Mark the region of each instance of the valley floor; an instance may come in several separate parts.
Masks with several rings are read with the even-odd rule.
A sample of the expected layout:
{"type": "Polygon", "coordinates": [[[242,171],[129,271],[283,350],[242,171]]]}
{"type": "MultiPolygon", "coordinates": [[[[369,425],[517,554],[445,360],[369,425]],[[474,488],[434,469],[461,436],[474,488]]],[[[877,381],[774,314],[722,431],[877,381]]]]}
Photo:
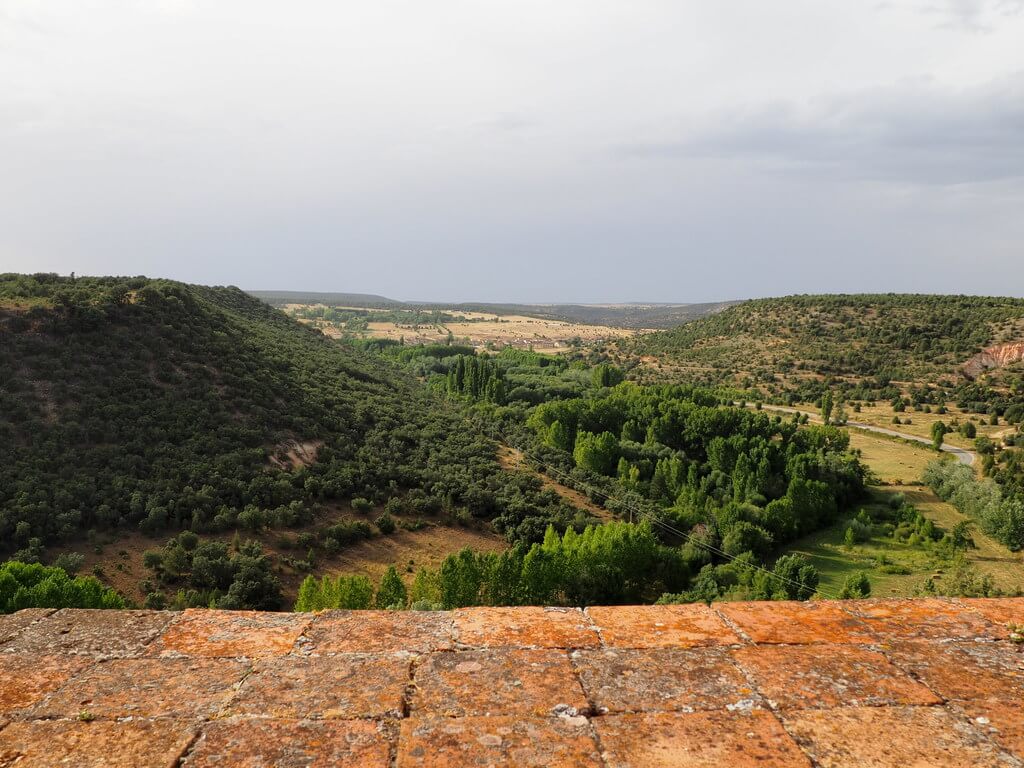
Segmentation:
{"type": "MultiPolygon", "coordinates": [[[[824,592],[837,595],[847,576],[858,571],[866,572],[871,582],[873,597],[910,597],[930,578],[939,587],[950,578],[949,567],[919,547],[897,542],[885,537],[877,537],[849,548],[844,543],[846,523],[842,522],[833,527],[813,534],[795,543],[788,551],[804,554],[821,573],[821,587],[824,592]],[[886,573],[904,568],[910,573],[886,573]]],[[[907,501],[944,530],[949,530],[957,523],[968,519],[951,505],[938,499],[930,489],[920,484],[920,478],[926,464],[935,458],[935,451],[925,448],[851,429],[851,447],[861,450],[861,459],[872,469],[883,484],[872,488],[876,498],[875,504],[864,504],[869,511],[872,506],[884,505],[890,496],[901,492],[907,501]]],[[[1024,589],[1024,559],[972,526],[971,533],[976,546],[965,554],[967,561],[981,576],[989,575],[999,588],[1008,592],[1024,589]]]]}

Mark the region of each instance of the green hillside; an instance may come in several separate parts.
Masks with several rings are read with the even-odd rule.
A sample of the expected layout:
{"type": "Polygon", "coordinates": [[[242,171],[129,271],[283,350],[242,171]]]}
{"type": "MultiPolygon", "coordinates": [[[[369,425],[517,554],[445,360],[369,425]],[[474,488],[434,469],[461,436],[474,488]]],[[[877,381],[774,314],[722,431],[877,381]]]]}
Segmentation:
{"type": "Polygon", "coordinates": [[[69,278],[5,275],[0,276],[0,541],[5,553],[32,560],[46,546],[105,531],[145,532],[163,537],[183,529],[201,533],[294,526],[314,522],[324,505],[356,497],[377,506],[397,496],[412,514],[449,514],[491,520],[513,539],[528,517],[525,530],[542,531],[549,521],[572,513],[522,478],[500,471],[493,443],[467,428],[459,404],[445,406],[412,375],[368,352],[341,346],[235,288],[209,288],[144,278],[69,278]]]}
{"type": "Polygon", "coordinates": [[[969,358],[987,346],[1024,339],[1024,300],[1012,298],[883,294],[867,295],[792,296],[749,301],[669,331],[639,337],[632,348],[642,355],[656,355],[671,363],[743,373],[771,381],[775,374],[866,377],[881,376],[907,381],[930,380],[943,375],[954,375],[969,358]]]}

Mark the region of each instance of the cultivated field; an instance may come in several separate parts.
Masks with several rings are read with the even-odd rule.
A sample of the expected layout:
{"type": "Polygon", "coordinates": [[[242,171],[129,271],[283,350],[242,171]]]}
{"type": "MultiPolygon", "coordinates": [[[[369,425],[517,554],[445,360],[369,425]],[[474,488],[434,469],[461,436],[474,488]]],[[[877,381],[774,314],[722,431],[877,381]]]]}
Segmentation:
{"type": "MultiPolygon", "coordinates": [[[[374,321],[374,315],[386,315],[392,318],[400,312],[393,309],[379,310],[360,308],[336,307],[340,310],[349,310],[366,313],[367,321],[365,330],[352,330],[339,323],[333,323],[323,319],[312,320],[299,317],[302,321],[313,325],[332,337],[352,337],[388,339],[413,344],[443,343],[451,338],[457,343],[466,343],[478,348],[499,349],[507,347],[531,348],[538,352],[549,353],[565,352],[580,344],[591,345],[615,339],[627,338],[646,331],[539,318],[516,314],[505,315],[464,311],[452,309],[437,311],[455,318],[431,324],[425,323],[393,321],[374,321]]],[[[292,315],[310,305],[286,305],[284,309],[292,315]]]]}

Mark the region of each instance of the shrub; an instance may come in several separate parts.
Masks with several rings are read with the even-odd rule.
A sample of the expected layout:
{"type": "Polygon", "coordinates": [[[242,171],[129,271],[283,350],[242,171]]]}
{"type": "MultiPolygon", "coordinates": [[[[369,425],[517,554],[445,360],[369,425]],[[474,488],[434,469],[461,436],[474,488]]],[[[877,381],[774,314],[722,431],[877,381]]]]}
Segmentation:
{"type": "Polygon", "coordinates": [[[16,561],[9,561],[0,565],[0,613],[9,613],[27,608],[126,608],[125,600],[113,590],[104,586],[96,579],[89,577],[72,577],[63,568],[43,566],[37,563],[29,564],[16,561]]]}
{"type": "Polygon", "coordinates": [[[356,511],[364,514],[372,511],[374,504],[364,497],[357,497],[352,499],[351,504],[352,508],[356,511]]]}

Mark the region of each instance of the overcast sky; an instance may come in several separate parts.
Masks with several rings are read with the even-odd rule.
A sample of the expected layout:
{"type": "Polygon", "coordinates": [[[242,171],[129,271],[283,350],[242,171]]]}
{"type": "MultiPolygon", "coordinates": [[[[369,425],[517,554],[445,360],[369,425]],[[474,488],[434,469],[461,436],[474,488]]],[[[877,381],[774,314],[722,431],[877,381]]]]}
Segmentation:
{"type": "Polygon", "coordinates": [[[248,288],[374,292],[401,299],[523,301],[701,301],[806,292],[903,291],[1024,295],[1024,0],[408,0],[274,0],[0,0],[0,271],[151,275],[248,288]]]}

